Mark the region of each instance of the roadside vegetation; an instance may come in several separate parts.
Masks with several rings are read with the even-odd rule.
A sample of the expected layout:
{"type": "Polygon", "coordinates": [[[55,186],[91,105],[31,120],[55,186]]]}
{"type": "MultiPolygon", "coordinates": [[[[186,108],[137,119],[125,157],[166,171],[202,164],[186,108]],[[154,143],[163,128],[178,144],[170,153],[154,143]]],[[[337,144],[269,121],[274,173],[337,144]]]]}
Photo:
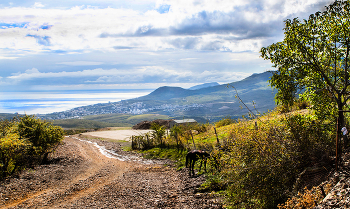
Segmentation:
{"type": "Polygon", "coordinates": [[[168,158],[177,162],[179,169],[183,169],[185,165],[185,157],[188,151],[195,149],[205,150],[211,154],[208,164],[206,173],[207,181],[199,190],[206,191],[215,191],[226,197],[226,207],[231,208],[276,208],[278,204],[282,204],[289,198],[301,191],[308,185],[296,184],[299,174],[309,167],[325,166],[330,172],[332,164],[331,158],[335,153],[335,146],[334,139],[336,131],[334,122],[322,120],[316,117],[311,110],[304,109],[286,113],[276,110],[256,119],[245,119],[234,121],[226,117],[215,124],[203,124],[179,126],[173,127],[168,135],[157,126],[153,128],[153,134],[134,137],[133,144],[133,149],[141,150],[149,158],[168,158]]]}
{"type": "Polygon", "coordinates": [[[33,116],[25,115],[25,116],[11,120],[0,120],[0,180],[10,175],[37,164],[47,163],[49,153],[53,152],[58,144],[62,141],[64,132],[61,127],[54,126],[50,123],[37,119],[33,116]]]}

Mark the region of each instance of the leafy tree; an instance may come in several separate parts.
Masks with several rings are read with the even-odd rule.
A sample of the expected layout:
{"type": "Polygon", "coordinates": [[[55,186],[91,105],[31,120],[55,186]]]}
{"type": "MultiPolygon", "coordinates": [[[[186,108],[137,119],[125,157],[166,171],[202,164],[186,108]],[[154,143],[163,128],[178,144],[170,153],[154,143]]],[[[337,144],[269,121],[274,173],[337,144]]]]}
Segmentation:
{"type": "Polygon", "coordinates": [[[152,123],[151,126],[152,131],[153,129],[152,135],[155,140],[156,138],[156,141],[162,145],[163,145],[164,141],[163,143],[163,138],[165,137],[166,129],[165,127],[157,123],[152,123]]]}
{"type": "Polygon", "coordinates": [[[279,90],[276,96],[277,102],[287,105],[291,105],[294,101],[299,90],[303,90],[303,96],[308,97],[312,103],[313,107],[318,115],[327,116],[331,115],[333,117],[337,114],[340,126],[345,125],[344,113],[340,110],[345,110],[350,108],[346,105],[350,97],[349,87],[350,83],[349,77],[350,57],[350,1],[340,1],[336,0],[333,4],[326,6],[325,12],[318,12],[310,15],[308,19],[302,21],[297,18],[292,20],[286,19],[284,31],[285,36],[283,41],[275,43],[267,47],[263,47],[260,52],[263,58],[272,62],[277,70],[273,75],[270,80],[271,85],[279,90]]]}

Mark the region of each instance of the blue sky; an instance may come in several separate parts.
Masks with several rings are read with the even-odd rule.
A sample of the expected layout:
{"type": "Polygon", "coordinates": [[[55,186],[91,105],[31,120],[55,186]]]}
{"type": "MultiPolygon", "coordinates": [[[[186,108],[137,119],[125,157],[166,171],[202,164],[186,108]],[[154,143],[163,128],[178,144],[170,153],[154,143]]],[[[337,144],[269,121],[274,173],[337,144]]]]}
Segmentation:
{"type": "MultiPolygon", "coordinates": [[[[45,110],[26,106],[22,108],[10,108],[21,104],[5,102],[10,100],[19,101],[25,97],[32,100],[49,97],[50,92],[93,90],[106,91],[127,89],[144,90],[156,89],[161,86],[178,86],[186,88],[199,84],[210,82],[228,83],[242,79],[254,73],[260,73],[271,69],[271,64],[259,57],[259,48],[283,40],[283,20],[298,17],[303,20],[313,13],[323,10],[325,6],[333,2],[328,0],[175,0],[106,0],[102,1],[82,0],[41,1],[21,0],[0,2],[0,112],[26,111],[32,113],[45,110]],[[48,93],[43,95],[42,91],[48,93]]],[[[45,112],[61,111],[74,106],[62,106],[55,108],[54,102],[45,112]]],[[[118,97],[114,93],[100,101],[124,99],[128,96],[118,97]]],[[[76,103],[75,106],[93,103],[90,98],[88,103],[76,103]]],[[[130,98],[136,97],[131,93],[130,98]]]]}

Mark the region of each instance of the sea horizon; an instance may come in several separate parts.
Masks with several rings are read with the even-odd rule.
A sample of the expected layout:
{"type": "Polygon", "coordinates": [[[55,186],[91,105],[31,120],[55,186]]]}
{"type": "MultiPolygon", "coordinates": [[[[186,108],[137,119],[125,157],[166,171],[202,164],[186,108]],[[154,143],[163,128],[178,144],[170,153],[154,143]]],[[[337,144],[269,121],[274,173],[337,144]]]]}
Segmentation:
{"type": "Polygon", "coordinates": [[[155,89],[117,89],[109,90],[103,89],[105,90],[63,90],[47,91],[43,90],[35,91],[7,92],[0,92],[0,113],[34,114],[46,114],[65,111],[78,107],[92,105],[100,103],[117,102],[124,100],[131,99],[147,95],[155,89]]]}

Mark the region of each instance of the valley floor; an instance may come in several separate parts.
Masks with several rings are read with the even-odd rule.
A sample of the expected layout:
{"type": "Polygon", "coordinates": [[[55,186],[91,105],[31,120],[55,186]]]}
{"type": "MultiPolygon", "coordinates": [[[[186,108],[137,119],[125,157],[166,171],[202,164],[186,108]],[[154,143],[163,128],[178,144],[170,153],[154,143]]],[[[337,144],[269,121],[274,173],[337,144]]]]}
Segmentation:
{"type": "Polygon", "coordinates": [[[131,141],[131,138],[132,136],[145,134],[151,131],[152,130],[139,130],[129,129],[127,130],[116,130],[100,131],[83,133],[82,135],[96,137],[100,138],[118,140],[131,141]]]}

